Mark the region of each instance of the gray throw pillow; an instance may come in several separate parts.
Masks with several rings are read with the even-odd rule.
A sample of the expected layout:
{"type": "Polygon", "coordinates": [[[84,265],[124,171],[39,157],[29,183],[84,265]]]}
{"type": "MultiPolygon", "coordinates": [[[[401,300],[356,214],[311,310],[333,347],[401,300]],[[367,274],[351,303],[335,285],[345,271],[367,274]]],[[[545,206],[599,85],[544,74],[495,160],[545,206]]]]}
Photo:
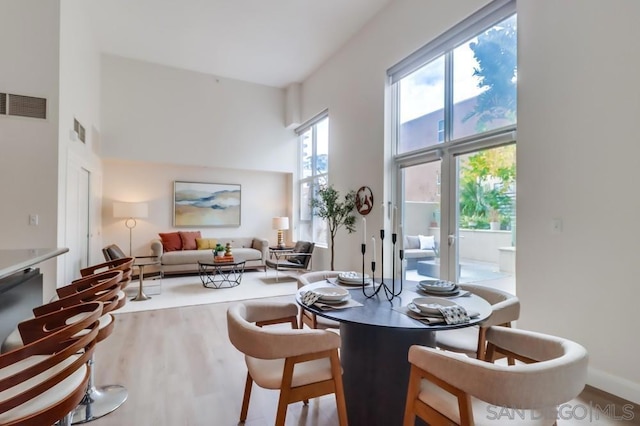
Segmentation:
{"type": "Polygon", "coordinates": [[[409,235],[405,237],[406,241],[405,242],[405,249],[418,249],[420,248],[420,244],[419,237],[417,236],[413,236],[409,235]]]}

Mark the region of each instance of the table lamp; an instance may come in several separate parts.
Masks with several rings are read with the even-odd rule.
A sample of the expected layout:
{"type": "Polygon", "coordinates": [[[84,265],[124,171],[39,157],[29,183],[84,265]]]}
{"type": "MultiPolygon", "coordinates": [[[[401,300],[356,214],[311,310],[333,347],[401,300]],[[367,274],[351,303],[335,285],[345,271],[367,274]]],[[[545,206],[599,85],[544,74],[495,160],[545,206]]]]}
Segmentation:
{"type": "Polygon", "coordinates": [[[126,218],[125,225],[129,230],[129,255],[132,256],[132,229],[136,227],[137,223],[136,218],[144,218],[148,217],[148,204],[141,202],[136,203],[114,202],[113,205],[113,214],[114,218],[126,218]]]}
{"type": "Polygon", "coordinates": [[[284,240],[283,231],[289,229],[289,217],[275,217],[272,221],[272,228],[278,231],[277,238],[277,248],[285,248],[284,240]]]}

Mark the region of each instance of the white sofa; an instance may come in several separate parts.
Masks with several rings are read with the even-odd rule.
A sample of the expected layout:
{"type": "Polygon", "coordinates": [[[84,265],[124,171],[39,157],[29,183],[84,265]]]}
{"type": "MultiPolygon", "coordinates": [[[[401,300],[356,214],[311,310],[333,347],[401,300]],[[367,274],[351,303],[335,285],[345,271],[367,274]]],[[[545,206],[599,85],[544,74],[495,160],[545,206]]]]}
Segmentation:
{"type": "Polygon", "coordinates": [[[404,259],[406,259],[406,269],[416,269],[418,261],[434,259],[437,255],[437,244],[434,239],[431,247],[429,248],[425,247],[421,248],[420,240],[420,236],[413,236],[409,235],[404,237],[404,259]]]}
{"type": "MultiPolygon", "coordinates": [[[[198,273],[198,261],[206,262],[213,260],[213,254],[211,249],[197,250],[180,250],[164,252],[161,239],[151,241],[151,250],[153,255],[159,257],[161,261],[161,274],[168,274],[193,273],[198,273]]],[[[234,237],[235,238],[217,238],[218,242],[224,246],[227,242],[231,242],[234,260],[245,260],[245,269],[251,269],[266,268],[265,263],[269,253],[269,243],[267,239],[234,237]]]]}

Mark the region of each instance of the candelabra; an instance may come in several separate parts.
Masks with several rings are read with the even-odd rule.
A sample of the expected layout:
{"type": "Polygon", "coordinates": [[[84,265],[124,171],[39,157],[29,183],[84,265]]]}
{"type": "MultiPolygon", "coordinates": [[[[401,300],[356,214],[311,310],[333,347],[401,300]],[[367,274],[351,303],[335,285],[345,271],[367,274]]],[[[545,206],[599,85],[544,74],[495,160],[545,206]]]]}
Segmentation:
{"type": "MultiPolygon", "coordinates": [[[[395,297],[399,296],[403,288],[403,263],[404,249],[399,249],[400,277],[399,288],[396,292],[396,247],[397,235],[395,232],[391,234],[392,246],[392,266],[391,279],[384,279],[384,244],[385,232],[382,228],[380,231],[381,249],[381,259],[380,280],[377,286],[375,275],[376,269],[375,252],[374,255],[374,260],[371,261],[371,289],[367,289],[367,282],[365,276],[365,264],[366,244],[361,244],[362,262],[362,289],[363,293],[367,298],[371,298],[377,295],[382,288],[386,297],[389,302],[395,297]]],[[[375,243],[374,248],[375,251],[375,243]]]]}

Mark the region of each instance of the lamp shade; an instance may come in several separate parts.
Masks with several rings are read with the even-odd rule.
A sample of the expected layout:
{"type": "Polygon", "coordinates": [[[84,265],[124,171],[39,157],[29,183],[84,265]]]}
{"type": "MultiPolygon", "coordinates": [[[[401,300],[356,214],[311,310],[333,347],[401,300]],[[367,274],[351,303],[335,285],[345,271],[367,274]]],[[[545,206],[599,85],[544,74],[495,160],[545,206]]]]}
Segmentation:
{"type": "Polygon", "coordinates": [[[113,202],[113,214],[114,218],[144,218],[148,217],[148,203],[141,202],[135,203],[117,202],[113,202]]]}
{"type": "Polygon", "coordinates": [[[287,217],[276,217],[272,219],[272,229],[277,230],[288,230],[289,228],[289,218],[287,217]]]}

